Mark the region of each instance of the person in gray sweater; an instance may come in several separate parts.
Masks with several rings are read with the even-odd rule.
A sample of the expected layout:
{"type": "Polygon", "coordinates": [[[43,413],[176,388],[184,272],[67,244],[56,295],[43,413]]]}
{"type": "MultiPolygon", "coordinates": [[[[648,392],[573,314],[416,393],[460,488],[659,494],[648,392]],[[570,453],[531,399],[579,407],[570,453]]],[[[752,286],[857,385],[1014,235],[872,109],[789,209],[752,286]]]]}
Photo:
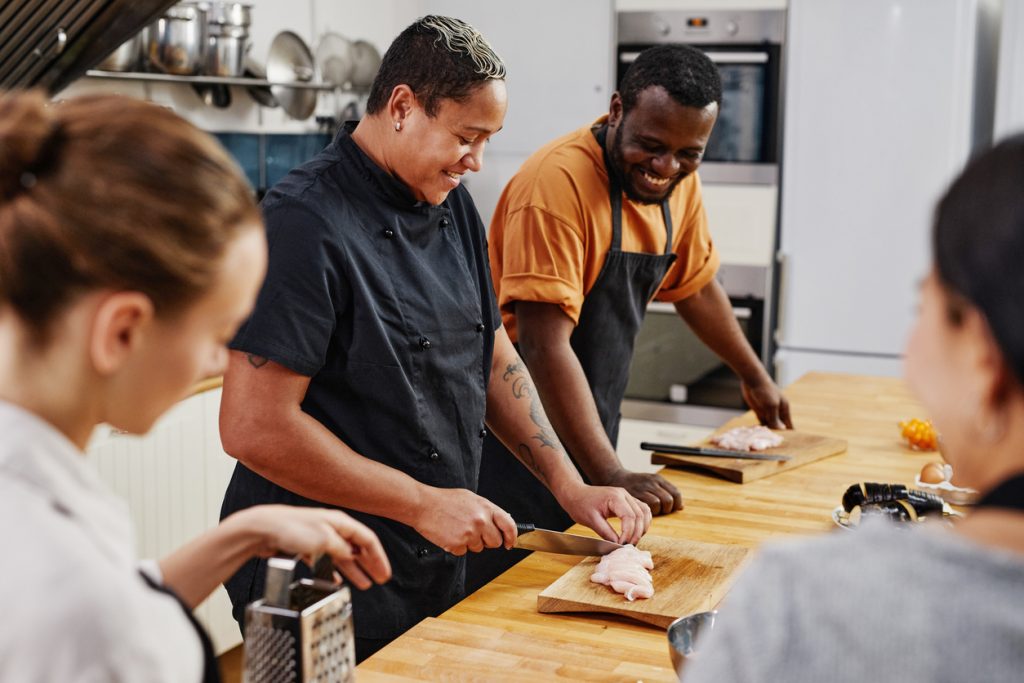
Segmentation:
{"type": "Polygon", "coordinates": [[[939,202],[933,233],[933,268],[922,284],[919,314],[906,351],[906,376],[910,387],[931,416],[942,438],[943,454],[956,471],[958,484],[979,490],[983,496],[967,517],[951,528],[898,526],[875,518],[852,532],[766,546],[729,594],[714,630],[708,633],[683,673],[686,683],[745,681],[865,682],[891,679],[941,682],[1024,681],[1024,266],[1024,135],[1008,139],[972,161],[939,202]]]}

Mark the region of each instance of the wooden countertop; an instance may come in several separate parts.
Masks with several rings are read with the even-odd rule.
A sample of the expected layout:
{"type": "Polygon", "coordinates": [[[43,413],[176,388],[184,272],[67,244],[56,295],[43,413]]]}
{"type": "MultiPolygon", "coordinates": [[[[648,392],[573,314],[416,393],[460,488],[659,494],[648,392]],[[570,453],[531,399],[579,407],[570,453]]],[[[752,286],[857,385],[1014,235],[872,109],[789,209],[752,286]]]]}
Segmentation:
{"type": "MultiPolygon", "coordinates": [[[[576,557],[536,553],[440,616],[423,622],[358,666],[358,681],[527,680],[674,681],[664,631],[617,617],[595,614],[541,614],[536,611],[537,595],[581,559],[576,557]]],[[[801,431],[847,439],[850,445],[846,453],[743,485],[692,472],[667,468],[662,473],[682,490],[686,508],[667,517],[655,517],[649,534],[753,547],[765,540],[832,530],[831,513],[849,484],[865,481],[911,483],[924,463],[939,459],[937,454],[913,452],[900,444],[898,421],[926,415],[900,380],[837,374],[811,373],[787,388],[796,427],[801,431]]],[[[729,424],[755,423],[749,412],[729,424]]],[[[575,533],[592,533],[577,525],[575,533]]]]}

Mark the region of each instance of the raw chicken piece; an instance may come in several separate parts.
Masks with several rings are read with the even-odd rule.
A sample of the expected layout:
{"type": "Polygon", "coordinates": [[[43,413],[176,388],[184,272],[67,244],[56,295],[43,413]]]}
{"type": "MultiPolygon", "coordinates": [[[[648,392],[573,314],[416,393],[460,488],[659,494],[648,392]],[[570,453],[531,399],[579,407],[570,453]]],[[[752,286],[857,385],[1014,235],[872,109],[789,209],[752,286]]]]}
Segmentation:
{"type": "Polygon", "coordinates": [[[763,426],[755,426],[753,427],[738,427],[711,438],[712,443],[719,447],[727,450],[748,451],[757,451],[782,445],[784,438],[763,426]]]}
{"type": "Polygon", "coordinates": [[[649,551],[641,551],[630,544],[602,557],[590,578],[592,582],[610,586],[615,591],[622,594],[630,601],[640,598],[650,598],[654,593],[652,578],[648,570],[653,568],[653,561],[649,551]]]}

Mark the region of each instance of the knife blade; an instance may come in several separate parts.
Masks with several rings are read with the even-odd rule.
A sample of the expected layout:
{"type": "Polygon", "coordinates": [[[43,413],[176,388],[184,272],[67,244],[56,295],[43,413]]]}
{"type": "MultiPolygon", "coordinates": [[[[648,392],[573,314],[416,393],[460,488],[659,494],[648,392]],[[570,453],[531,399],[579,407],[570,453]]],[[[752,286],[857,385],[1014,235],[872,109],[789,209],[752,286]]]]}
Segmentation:
{"type": "Polygon", "coordinates": [[[745,451],[734,451],[702,447],[662,444],[643,442],[640,445],[641,449],[655,451],[672,454],[745,459],[777,461],[783,462],[790,460],[793,456],[778,454],[757,453],[745,451]]]}
{"type": "Polygon", "coordinates": [[[516,523],[518,535],[514,547],[523,549],[562,554],[591,556],[598,555],[604,555],[626,546],[601,539],[536,528],[532,523],[516,523]]]}

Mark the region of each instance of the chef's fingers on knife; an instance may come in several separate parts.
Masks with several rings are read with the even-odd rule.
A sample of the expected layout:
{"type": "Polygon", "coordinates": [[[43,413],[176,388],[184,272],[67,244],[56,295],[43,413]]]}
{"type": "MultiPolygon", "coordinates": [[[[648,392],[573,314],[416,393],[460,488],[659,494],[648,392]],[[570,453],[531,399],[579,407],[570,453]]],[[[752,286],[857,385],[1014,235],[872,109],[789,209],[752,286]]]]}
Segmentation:
{"type": "Polygon", "coordinates": [[[517,529],[514,519],[504,510],[495,506],[495,511],[493,514],[493,520],[496,527],[500,530],[504,543],[498,543],[508,549],[513,547],[517,538],[517,529]]]}

